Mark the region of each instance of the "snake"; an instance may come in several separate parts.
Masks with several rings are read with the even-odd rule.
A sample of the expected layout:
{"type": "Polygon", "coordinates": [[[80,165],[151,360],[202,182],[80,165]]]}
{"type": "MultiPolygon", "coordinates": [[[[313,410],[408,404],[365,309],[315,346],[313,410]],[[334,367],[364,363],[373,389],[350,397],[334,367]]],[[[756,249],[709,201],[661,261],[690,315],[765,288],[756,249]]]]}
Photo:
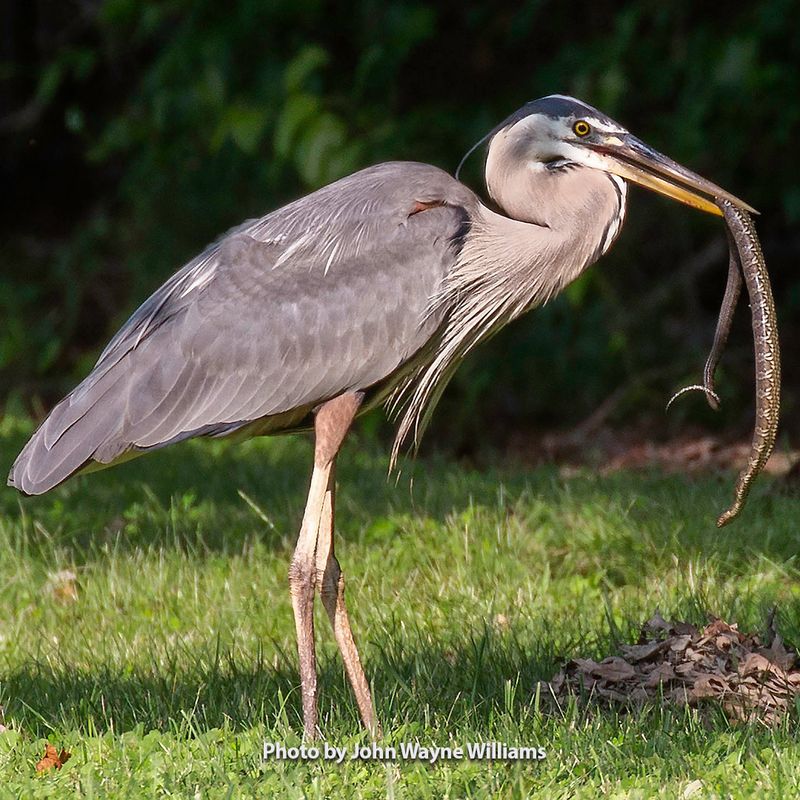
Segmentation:
{"type": "MultiPolygon", "coordinates": [[[[738,476],[734,491],[734,502],[718,517],[717,526],[722,527],[735,519],[742,509],[754,480],[763,469],[775,446],[780,410],[781,380],[780,351],[777,317],[773,295],[764,257],[751,215],[723,198],[716,202],[723,212],[730,234],[738,252],[744,280],[750,301],[755,358],[756,418],[748,460],[738,476]]],[[[717,330],[730,328],[730,321],[721,318],[717,330]]]]}
{"type": "Polygon", "coordinates": [[[712,347],[703,369],[703,383],[686,386],[674,394],[667,403],[666,410],[682,395],[691,391],[703,391],[709,405],[714,411],[719,409],[720,399],[715,390],[715,373],[725,347],[742,287],[742,267],[740,253],[730,228],[726,229],[729,247],[729,262],[727,282],[713,341],[712,347]]]}
{"type": "Polygon", "coordinates": [[[722,527],[734,520],[742,510],[753,483],[764,467],[775,446],[780,410],[781,380],[779,335],[774,299],[763,253],[751,215],[745,210],[725,199],[717,197],[716,201],[726,221],[730,255],[727,282],[711,350],[703,369],[703,384],[688,386],[673,395],[667,407],[683,393],[694,390],[703,391],[710,406],[716,410],[719,406],[719,398],[714,388],[715,373],[730,332],[734,313],[744,281],[749,297],[755,356],[756,412],[755,425],[747,460],[736,480],[733,503],[717,518],[717,526],[722,527]]]}

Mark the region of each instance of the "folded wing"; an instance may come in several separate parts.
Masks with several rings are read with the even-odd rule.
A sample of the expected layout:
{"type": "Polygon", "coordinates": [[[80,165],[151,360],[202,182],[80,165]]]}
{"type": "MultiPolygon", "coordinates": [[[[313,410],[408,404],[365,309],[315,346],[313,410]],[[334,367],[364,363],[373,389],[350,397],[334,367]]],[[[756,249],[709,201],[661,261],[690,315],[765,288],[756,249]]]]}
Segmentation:
{"type": "Polygon", "coordinates": [[[232,231],[179,271],[139,308],[107,346],[90,375],[52,410],[13,465],[8,483],[28,494],[41,494],[92,463],[105,464],[197,435],[224,435],[266,418],[301,419],[316,405],[345,391],[369,389],[389,377],[425,345],[441,321],[425,315],[429,300],[456,257],[473,196],[445,173],[427,165],[394,163],[365,170],[232,231]]]}

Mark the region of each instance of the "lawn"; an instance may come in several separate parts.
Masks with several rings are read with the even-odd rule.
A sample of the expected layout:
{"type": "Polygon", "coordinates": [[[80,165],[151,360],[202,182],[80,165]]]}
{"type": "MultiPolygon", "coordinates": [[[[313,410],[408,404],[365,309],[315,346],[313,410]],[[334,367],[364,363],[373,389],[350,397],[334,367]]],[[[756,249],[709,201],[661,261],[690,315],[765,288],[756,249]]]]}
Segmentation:
{"type": "MultiPolygon", "coordinates": [[[[534,689],[569,656],[601,658],[637,636],[640,623],[654,613],[701,623],[710,611],[749,630],[762,628],[768,608],[777,605],[779,630],[790,643],[800,643],[800,586],[795,555],[800,543],[799,498],[780,483],[760,480],[741,519],[720,532],[713,521],[731,498],[733,475],[679,476],[628,472],[600,478],[588,470],[564,478],[555,467],[532,470],[501,464],[480,471],[433,457],[406,464],[398,482],[386,478],[386,453],[355,435],[339,460],[338,552],[347,580],[351,616],[385,733],[383,744],[461,745],[484,741],[544,747],[543,760],[511,763],[453,760],[431,765],[414,762],[263,762],[264,740],[298,746],[301,721],[293,626],[286,576],[309,473],[312,445],[303,437],[254,441],[236,447],[198,441],[74,481],[39,499],[0,489],[0,699],[7,731],[0,733],[0,797],[374,797],[378,798],[549,797],[787,797],[800,785],[800,749],[797,714],[772,731],[758,724],[730,725],[721,712],[654,707],[624,713],[593,705],[547,703],[534,689]],[[61,771],[35,772],[46,741],[73,754],[61,771]],[[77,594],[53,591],[52,575],[67,569],[78,575],[77,594]]],[[[342,748],[366,742],[322,609],[318,615],[322,729],[328,742],[342,748]]],[[[0,441],[0,463],[5,471],[30,430],[24,422],[5,420],[0,441]]]]}

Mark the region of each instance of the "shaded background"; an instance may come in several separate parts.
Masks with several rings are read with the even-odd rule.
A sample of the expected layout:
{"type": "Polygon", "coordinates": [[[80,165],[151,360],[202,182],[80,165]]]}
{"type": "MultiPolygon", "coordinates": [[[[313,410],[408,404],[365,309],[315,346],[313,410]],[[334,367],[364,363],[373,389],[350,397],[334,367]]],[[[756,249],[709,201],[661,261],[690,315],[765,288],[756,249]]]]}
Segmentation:
{"type": "MultiPolygon", "coordinates": [[[[141,300],[220,232],[363,166],[390,159],[426,160],[452,171],[467,147],[528,99],[551,93],[570,93],[602,109],[656,147],[747,200],[763,213],[758,223],[779,306],[785,372],[784,435],[796,439],[798,378],[794,365],[800,303],[800,165],[797,136],[800,131],[800,2],[772,0],[725,8],[686,1],[481,3],[356,0],[348,4],[312,0],[220,2],[112,0],[6,0],[0,24],[0,173],[5,209],[0,221],[0,401],[5,409],[40,416],[89,369],[106,340],[141,300]]],[[[699,379],[724,288],[728,259],[721,221],[635,189],[622,236],[610,254],[550,305],[514,323],[470,358],[450,385],[429,436],[456,454],[471,453],[478,442],[504,448],[541,430],[572,428],[600,407],[611,425],[632,425],[664,435],[694,424],[740,437],[753,428],[752,343],[748,315],[742,302],[720,376],[723,411],[713,416],[697,395],[664,418],[663,403],[676,387],[699,379]]],[[[474,156],[463,176],[482,192],[481,157],[474,156]]],[[[387,423],[373,416],[366,425],[385,435],[387,423]]]]}

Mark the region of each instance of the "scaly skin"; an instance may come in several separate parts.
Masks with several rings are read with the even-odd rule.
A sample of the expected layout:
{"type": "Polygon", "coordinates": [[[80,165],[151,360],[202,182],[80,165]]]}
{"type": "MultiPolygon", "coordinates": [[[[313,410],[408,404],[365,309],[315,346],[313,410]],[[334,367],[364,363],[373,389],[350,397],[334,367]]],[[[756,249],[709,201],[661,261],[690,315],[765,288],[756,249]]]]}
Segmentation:
{"type": "Polygon", "coordinates": [[[703,391],[709,405],[714,411],[719,409],[720,401],[715,389],[715,372],[720,360],[729,335],[735,310],[740,295],[742,283],[742,272],[739,253],[732,234],[729,229],[727,233],[729,245],[729,266],[727,282],[714,337],[712,348],[704,366],[703,377],[703,384],[693,384],[680,389],[671,397],[666,406],[666,412],[678,398],[691,391],[703,391]]]}
{"type": "MultiPolygon", "coordinates": [[[[780,351],[775,306],[763,253],[750,215],[726,200],[718,200],[737,250],[750,300],[755,353],[756,401],[756,421],[750,452],[746,466],[739,475],[735,488],[733,504],[718,517],[717,524],[720,528],[733,520],[741,511],[753,482],[766,463],[774,447],[779,419],[781,378],[780,373],[780,351]]],[[[712,352],[706,365],[704,379],[708,387],[710,364],[712,378],[714,368],[728,331],[735,301],[728,303],[731,279],[729,270],[729,281],[712,352]],[[720,331],[725,336],[720,339],[720,331]]]]}
{"type": "Polygon", "coordinates": [[[740,294],[742,283],[742,271],[741,260],[733,234],[729,228],[728,237],[730,254],[728,275],[726,287],[711,351],[705,364],[703,376],[704,388],[709,405],[716,411],[719,407],[719,401],[714,389],[714,375],[729,335],[735,310],[740,294]]]}

